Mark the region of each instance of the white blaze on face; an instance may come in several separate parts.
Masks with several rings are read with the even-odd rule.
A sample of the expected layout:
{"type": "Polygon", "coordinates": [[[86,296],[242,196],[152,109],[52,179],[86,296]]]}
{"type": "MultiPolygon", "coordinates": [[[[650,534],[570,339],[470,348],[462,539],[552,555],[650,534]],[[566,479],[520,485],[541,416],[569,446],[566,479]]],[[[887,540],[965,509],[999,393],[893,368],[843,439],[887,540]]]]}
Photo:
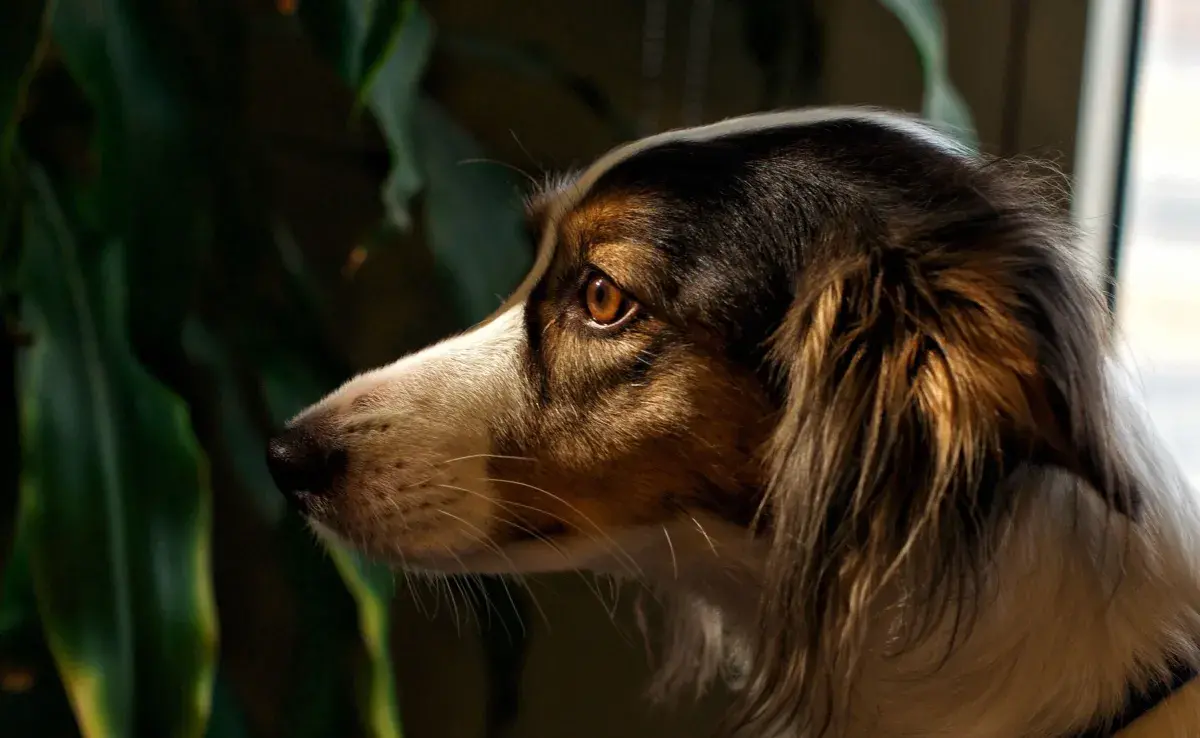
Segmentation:
{"type": "Polygon", "coordinates": [[[296,419],[333,413],[352,416],[375,412],[401,412],[405,401],[420,399],[441,406],[456,416],[468,414],[454,407],[470,406],[475,417],[482,419],[490,415],[488,406],[505,401],[520,380],[516,375],[521,348],[524,343],[524,313],[522,305],[514,305],[485,323],[379,368],[357,375],[296,419]]]}

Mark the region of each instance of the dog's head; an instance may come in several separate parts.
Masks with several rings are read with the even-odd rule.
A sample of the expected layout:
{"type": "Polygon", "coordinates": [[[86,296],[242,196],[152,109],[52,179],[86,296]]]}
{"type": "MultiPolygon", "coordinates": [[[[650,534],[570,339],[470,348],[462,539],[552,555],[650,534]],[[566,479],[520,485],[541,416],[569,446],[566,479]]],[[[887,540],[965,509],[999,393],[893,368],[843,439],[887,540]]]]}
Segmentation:
{"type": "MultiPolygon", "coordinates": [[[[1121,513],[1135,503],[1110,461],[1102,397],[1103,303],[1071,253],[1061,215],[1019,166],[982,159],[916,120],[862,110],[818,110],[750,117],[654,137],[615,150],[572,180],[538,198],[531,210],[540,237],[537,264],[507,303],[475,329],[354,379],[295,419],[270,447],[275,478],[313,522],[378,557],[419,567],[487,571],[641,567],[684,530],[697,531],[715,549],[739,537],[761,556],[763,629],[777,653],[816,653],[818,640],[852,639],[875,594],[897,575],[937,590],[978,554],[997,521],[1021,504],[1011,476],[1049,465],[1076,474],[1121,513]]],[[[777,657],[773,679],[803,681],[804,664],[777,657]]]]}

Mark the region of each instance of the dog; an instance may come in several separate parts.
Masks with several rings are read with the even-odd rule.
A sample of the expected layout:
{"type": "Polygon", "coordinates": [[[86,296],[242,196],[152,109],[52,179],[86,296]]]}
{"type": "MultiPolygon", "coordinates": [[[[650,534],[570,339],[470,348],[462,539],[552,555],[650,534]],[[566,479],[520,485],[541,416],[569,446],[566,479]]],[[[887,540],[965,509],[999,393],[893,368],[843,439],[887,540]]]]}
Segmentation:
{"type": "Polygon", "coordinates": [[[1196,496],[1153,436],[1111,348],[1113,327],[1101,282],[1087,267],[1064,207],[1060,176],[1031,162],[984,157],[914,116],[872,109],[824,108],[754,115],[652,136],[618,148],[530,199],[529,220],[538,245],[534,266],[512,296],[477,327],[351,380],[295,418],[269,445],[268,462],[277,483],[317,531],[402,568],[506,575],[578,569],[629,576],[656,590],[666,607],[659,687],[677,691],[727,679],[738,695],[720,734],[793,737],[1054,738],[1073,736],[1199,736],[1200,512],[1196,496]]]}

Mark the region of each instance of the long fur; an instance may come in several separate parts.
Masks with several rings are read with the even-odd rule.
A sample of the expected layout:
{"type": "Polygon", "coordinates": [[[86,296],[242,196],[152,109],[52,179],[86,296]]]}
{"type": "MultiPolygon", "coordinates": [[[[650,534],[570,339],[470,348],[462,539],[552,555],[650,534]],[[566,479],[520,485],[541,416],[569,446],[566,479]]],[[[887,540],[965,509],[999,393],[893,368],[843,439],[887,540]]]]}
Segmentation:
{"type": "MultiPolygon", "coordinates": [[[[1026,509],[1037,487],[1013,478],[1030,460],[1043,460],[1079,475],[1114,511],[1132,511],[1140,490],[1112,444],[1106,387],[1101,373],[1104,339],[1100,298],[1069,261],[1065,229],[1037,203],[1028,181],[991,167],[974,185],[965,203],[948,196],[942,207],[883,218],[888,227],[856,234],[853,252],[811,257],[820,265],[805,271],[796,301],[774,340],[773,357],[786,375],[788,402],[769,450],[771,552],[766,570],[757,679],[751,684],[749,709],[757,716],[795,720],[800,706],[822,694],[846,703],[882,597],[899,586],[908,600],[897,648],[918,646],[949,618],[964,632],[973,621],[985,566],[1005,537],[1013,513],[1026,509]]],[[[940,204],[942,197],[931,184],[929,199],[940,204]]]]}

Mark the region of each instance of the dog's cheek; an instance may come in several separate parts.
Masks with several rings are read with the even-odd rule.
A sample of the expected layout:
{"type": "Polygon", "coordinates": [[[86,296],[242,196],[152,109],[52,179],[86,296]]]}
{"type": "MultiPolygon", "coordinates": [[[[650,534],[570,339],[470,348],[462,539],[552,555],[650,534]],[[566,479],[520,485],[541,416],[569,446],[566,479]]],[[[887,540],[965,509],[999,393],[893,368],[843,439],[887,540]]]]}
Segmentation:
{"type": "Polygon", "coordinates": [[[643,386],[615,386],[585,409],[560,403],[537,411],[528,421],[509,429],[498,446],[498,457],[488,462],[502,513],[544,536],[570,534],[595,537],[638,526],[655,525],[688,514],[689,509],[730,512],[731,521],[742,525],[748,517],[742,511],[754,508],[753,490],[757,488],[755,456],[766,436],[769,414],[765,395],[756,381],[709,357],[686,356],[666,366],[643,386]]]}

